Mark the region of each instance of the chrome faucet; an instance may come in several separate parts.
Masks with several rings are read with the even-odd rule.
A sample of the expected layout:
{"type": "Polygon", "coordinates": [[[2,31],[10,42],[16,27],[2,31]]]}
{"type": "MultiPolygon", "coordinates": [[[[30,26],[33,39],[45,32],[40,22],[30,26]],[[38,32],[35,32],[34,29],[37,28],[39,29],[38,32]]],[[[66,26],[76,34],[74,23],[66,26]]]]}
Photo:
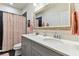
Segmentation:
{"type": "Polygon", "coordinates": [[[34,34],[39,35],[39,33],[37,32],[34,34]]]}
{"type": "Polygon", "coordinates": [[[47,36],[47,33],[44,33],[43,36],[47,36]]]}
{"type": "Polygon", "coordinates": [[[61,39],[61,35],[56,32],[55,32],[53,37],[56,38],[61,39]]]}

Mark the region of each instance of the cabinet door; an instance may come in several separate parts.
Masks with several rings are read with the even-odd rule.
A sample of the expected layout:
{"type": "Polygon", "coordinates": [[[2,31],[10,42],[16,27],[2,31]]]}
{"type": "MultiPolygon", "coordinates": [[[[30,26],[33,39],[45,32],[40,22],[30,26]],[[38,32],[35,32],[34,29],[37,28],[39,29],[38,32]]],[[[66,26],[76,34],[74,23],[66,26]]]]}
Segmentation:
{"type": "Polygon", "coordinates": [[[45,47],[35,42],[32,42],[32,48],[36,50],[40,55],[45,56],[62,56],[62,55],[56,52],[45,47]]]}
{"type": "Polygon", "coordinates": [[[22,37],[22,55],[31,56],[31,41],[29,39],[22,37]]]}
{"type": "Polygon", "coordinates": [[[25,39],[27,44],[26,47],[26,54],[27,56],[31,56],[31,41],[29,39],[25,39]]]}
{"type": "Polygon", "coordinates": [[[25,39],[26,38],[22,37],[22,41],[21,50],[22,55],[25,56],[26,55],[26,51],[25,47],[26,47],[25,39]]]}

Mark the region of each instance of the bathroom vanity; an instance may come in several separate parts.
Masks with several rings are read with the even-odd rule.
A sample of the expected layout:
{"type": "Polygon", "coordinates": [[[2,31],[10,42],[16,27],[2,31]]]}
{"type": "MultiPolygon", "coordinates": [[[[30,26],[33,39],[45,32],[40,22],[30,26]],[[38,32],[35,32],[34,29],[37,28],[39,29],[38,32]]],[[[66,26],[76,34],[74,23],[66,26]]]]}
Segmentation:
{"type": "Polygon", "coordinates": [[[62,56],[63,54],[58,53],[53,50],[50,49],[34,41],[29,39],[29,38],[23,36],[22,39],[22,55],[25,56],[62,56]]]}
{"type": "Polygon", "coordinates": [[[22,36],[22,50],[21,48],[22,52],[22,55],[25,56],[79,56],[79,42],[77,41],[72,41],[63,39],[59,39],[52,37],[40,35],[34,35],[26,34],[28,35],[24,34],[22,36]]]}
{"type": "Polygon", "coordinates": [[[59,39],[47,36],[39,35],[32,35],[26,34],[28,35],[25,34],[23,35],[22,36],[22,55],[25,56],[79,56],[79,42],[78,41],[76,42],[77,41],[72,41],[63,39],[59,39]]]}

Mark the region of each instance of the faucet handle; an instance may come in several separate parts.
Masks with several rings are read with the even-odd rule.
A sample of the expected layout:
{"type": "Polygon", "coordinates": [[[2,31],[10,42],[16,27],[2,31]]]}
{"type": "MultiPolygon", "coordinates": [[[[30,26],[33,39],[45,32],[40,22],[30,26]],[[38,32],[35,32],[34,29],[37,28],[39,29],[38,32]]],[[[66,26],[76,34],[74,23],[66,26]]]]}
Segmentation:
{"type": "Polygon", "coordinates": [[[59,33],[59,39],[61,39],[61,35],[59,33]]]}
{"type": "Polygon", "coordinates": [[[57,31],[56,33],[55,31],[53,36],[56,38],[57,36],[57,31]]]}
{"type": "Polygon", "coordinates": [[[36,35],[39,35],[38,31],[37,33],[36,31],[36,35]]]}

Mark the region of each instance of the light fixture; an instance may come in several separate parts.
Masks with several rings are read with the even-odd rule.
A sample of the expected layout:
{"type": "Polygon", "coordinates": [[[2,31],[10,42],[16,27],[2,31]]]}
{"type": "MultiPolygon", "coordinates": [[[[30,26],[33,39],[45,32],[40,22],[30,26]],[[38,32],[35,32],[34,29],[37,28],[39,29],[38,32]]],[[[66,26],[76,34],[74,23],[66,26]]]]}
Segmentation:
{"type": "Polygon", "coordinates": [[[12,4],[14,3],[10,2],[11,5],[14,5],[12,4]]]}
{"type": "Polygon", "coordinates": [[[36,8],[37,4],[37,3],[33,3],[33,4],[36,8]]]}

